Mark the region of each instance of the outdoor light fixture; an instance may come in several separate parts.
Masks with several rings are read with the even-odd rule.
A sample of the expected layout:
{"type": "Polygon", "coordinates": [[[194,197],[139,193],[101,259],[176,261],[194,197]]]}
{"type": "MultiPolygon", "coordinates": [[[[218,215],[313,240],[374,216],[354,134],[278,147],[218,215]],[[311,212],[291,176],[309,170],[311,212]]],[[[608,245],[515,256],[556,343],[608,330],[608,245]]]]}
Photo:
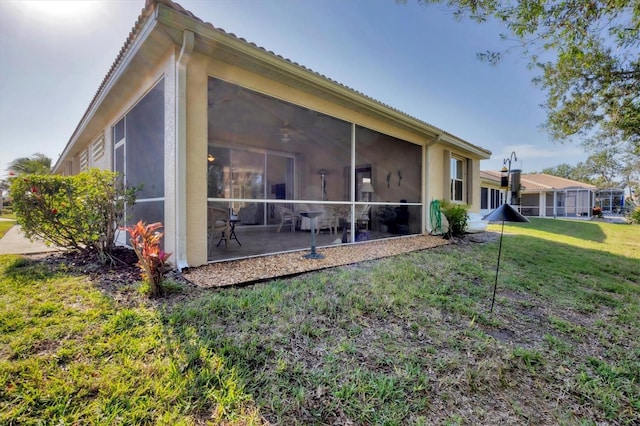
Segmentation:
{"type": "Polygon", "coordinates": [[[509,177],[508,172],[509,174],[508,169],[505,164],[503,167],[501,171],[501,187],[503,188],[507,188],[508,186],[509,177]]]}
{"type": "MultiPolygon", "coordinates": [[[[504,203],[482,219],[494,222],[501,221],[502,223],[499,245],[498,259],[496,268],[496,272],[490,312],[492,316],[495,301],[501,253],[504,226],[504,222],[529,222],[529,220],[521,214],[506,202],[504,203]]],[[[504,160],[503,165],[501,181],[501,185],[504,189],[509,186],[509,175],[512,179],[511,185],[512,197],[515,189],[515,199],[520,188],[520,170],[513,170],[518,173],[511,175],[511,164],[511,160],[518,161],[515,152],[512,152],[510,158],[504,160]],[[505,171],[507,172],[505,177],[505,171]],[[506,182],[504,181],[506,177],[506,182]]]]}
{"type": "Polygon", "coordinates": [[[213,154],[209,153],[207,156],[207,160],[210,164],[211,163],[215,161],[215,158],[213,154]]]}

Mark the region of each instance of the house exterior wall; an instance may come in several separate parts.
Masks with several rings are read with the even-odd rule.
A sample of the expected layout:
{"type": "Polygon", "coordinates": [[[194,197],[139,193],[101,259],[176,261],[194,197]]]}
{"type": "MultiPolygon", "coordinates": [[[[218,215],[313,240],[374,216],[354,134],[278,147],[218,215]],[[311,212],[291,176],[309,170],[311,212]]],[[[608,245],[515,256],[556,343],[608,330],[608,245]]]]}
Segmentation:
{"type": "Polygon", "coordinates": [[[465,194],[463,203],[470,205],[470,211],[476,212],[480,212],[480,159],[467,152],[457,149],[441,143],[437,143],[429,147],[429,163],[427,169],[428,195],[429,199],[424,201],[427,205],[434,200],[450,200],[450,184],[451,174],[449,162],[451,157],[464,159],[466,165],[465,170],[465,194]]]}
{"type": "Polygon", "coordinates": [[[189,63],[187,70],[187,170],[187,246],[187,260],[190,265],[200,265],[207,262],[207,174],[206,165],[208,135],[207,134],[207,87],[209,67],[211,67],[207,58],[199,54],[194,54],[189,63]]]}
{"type": "MultiPolygon", "coordinates": [[[[196,266],[207,262],[207,214],[208,92],[208,79],[212,77],[402,140],[422,147],[422,156],[411,160],[417,167],[406,171],[405,179],[422,183],[420,200],[408,200],[414,203],[423,203],[424,208],[418,232],[428,232],[429,204],[433,199],[450,199],[450,163],[443,160],[452,156],[463,159],[466,185],[463,202],[468,203],[473,211],[480,210],[480,158],[488,153],[450,135],[445,135],[446,142],[436,135],[439,131],[385,109],[379,104],[372,106],[349,92],[329,91],[335,102],[272,79],[258,72],[252,72],[196,51],[184,58],[186,71],[180,71],[177,64],[182,54],[175,29],[149,19],[136,28],[136,37],[130,38],[102,86],[73,135],[56,167],[58,173],[75,174],[83,168],[97,167],[114,170],[114,140],[112,127],[128,113],[160,80],[164,90],[164,191],[162,195],[165,251],[184,253],[186,265],[196,266]],[[103,152],[95,156],[96,142],[104,137],[103,152]],[[187,80],[183,104],[179,83],[184,76],[187,80]],[[342,106],[340,96],[348,100],[342,106]],[[470,152],[461,147],[469,146],[470,152]],[[184,186],[180,181],[185,175],[184,186]]],[[[324,90],[327,81],[313,81],[316,77],[306,71],[289,69],[286,75],[293,75],[294,83],[302,82],[315,90],[324,90]]],[[[381,162],[373,181],[382,182],[388,170],[396,171],[391,152],[381,162]]],[[[403,198],[404,187],[376,194],[382,202],[388,197],[403,198]]],[[[263,64],[263,70],[271,66],[274,74],[291,65],[281,64],[271,58],[263,64]]],[[[208,53],[215,56],[217,47],[207,44],[208,53]]],[[[246,51],[238,54],[247,63],[246,51]]],[[[166,18],[177,26],[176,21],[166,18]]]]}

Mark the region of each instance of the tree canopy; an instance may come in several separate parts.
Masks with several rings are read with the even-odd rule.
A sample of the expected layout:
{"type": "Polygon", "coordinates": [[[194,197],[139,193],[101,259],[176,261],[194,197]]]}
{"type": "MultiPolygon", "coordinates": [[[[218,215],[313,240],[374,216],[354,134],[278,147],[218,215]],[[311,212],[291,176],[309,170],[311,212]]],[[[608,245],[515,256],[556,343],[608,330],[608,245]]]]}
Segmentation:
{"type": "MultiPolygon", "coordinates": [[[[535,80],[545,91],[547,116],[545,126],[552,137],[560,142],[578,136],[588,148],[626,144],[636,155],[640,154],[640,3],[636,0],[446,0],[417,0],[419,4],[443,3],[454,9],[454,15],[459,18],[470,18],[478,22],[496,19],[504,23],[509,33],[503,37],[516,40],[530,60],[530,66],[542,71],[535,80]]],[[[479,56],[491,62],[497,62],[508,49],[504,52],[480,52],[479,56]]]]}
{"type": "Polygon", "coordinates": [[[51,167],[52,159],[41,153],[37,153],[29,157],[24,157],[18,158],[9,163],[7,170],[16,174],[51,174],[51,167]]]}

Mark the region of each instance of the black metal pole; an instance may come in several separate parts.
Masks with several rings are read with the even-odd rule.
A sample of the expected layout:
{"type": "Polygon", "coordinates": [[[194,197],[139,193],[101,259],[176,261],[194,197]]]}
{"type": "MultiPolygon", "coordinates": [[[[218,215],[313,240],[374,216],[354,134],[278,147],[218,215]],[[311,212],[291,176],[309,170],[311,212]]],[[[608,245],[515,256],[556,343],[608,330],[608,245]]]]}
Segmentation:
{"type": "Polygon", "coordinates": [[[492,299],[490,311],[491,316],[492,316],[495,299],[497,286],[499,269],[501,254],[502,241],[504,228],[504,220],[502,221],[501,234],[499,244],[499,251],[497,264],[496,271],[495,280],[492,299]]]}
{"type": "Polygon", "coordinates": [[[315,233],[315,218],[311,218],[311,254],[312,258],[316,258],[317,256],[316,250],[315,233]]]}

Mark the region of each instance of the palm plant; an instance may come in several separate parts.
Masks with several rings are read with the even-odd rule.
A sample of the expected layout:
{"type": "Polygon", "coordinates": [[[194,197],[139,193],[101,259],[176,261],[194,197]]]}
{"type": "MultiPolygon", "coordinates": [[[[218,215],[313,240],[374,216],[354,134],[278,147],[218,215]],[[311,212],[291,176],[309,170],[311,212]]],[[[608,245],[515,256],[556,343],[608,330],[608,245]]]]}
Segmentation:
{"type": "Polygon", "coordinates": [[[15,174],[51,174],[51,167],[52,159],[41,153],[37,153],[29,157],[24,157],[18,158],[9,163],[7,169],[15,174]]]}

